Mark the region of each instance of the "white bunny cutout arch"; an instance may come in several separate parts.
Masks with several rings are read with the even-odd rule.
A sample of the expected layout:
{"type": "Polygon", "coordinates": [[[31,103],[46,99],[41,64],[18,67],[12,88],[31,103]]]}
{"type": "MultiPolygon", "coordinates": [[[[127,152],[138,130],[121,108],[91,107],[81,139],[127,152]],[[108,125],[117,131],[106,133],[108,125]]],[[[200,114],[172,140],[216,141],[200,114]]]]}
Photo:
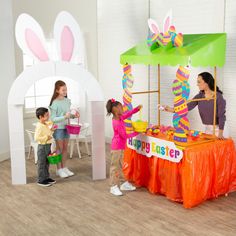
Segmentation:
{"type": "Polygon", "coordinates": [[[78,82],[79,85],[86,93],[91,106],[92,158],[92,169],[93,179],[106,179],[105,156],[104,98],[100,85],[90,72],[85,69],[86,57],[83,39],[79,26],[73,17],[67,12],[64,11],[59,13],[55,21],[54,28],[54,38],[56,42],[58,55],[58,61],[50,60],[50,56],[47,51],[46,42],[43,31],[38,23],[30,16],[26,14],[20,15],[17,20],[15,30],[17,43],[24,53],[38,61],[38,63],[25,69],[16,79],[12,85],[9,93],[8,100],[9,131],[10,141],[11,163],[12,184],[26,184],[26,173],[25,154],[24,133],[23,116],[24,98],[27,91],[35,82],[48,77],[66,77],[78,82]]]}

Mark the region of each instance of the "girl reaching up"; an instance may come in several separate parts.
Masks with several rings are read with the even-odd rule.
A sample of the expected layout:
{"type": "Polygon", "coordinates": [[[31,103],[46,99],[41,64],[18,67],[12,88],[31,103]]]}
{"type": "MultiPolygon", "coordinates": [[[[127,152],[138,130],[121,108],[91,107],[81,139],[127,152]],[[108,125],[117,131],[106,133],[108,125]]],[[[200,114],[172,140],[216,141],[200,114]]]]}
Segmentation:
{"type": "Polygon", "coordinates": [[[126,132],[124,120],[130,117],[134,114],[138,112],[142,107],[141,105],[132,110],[125,113],[123,111],[123,107],[120,102],[110,98],[107,102],[106,107],[107,111],[107,115],[113,115],[112,119],[112,123],[114,134],[112,139],[111,148],[111,153],[110,176],[110,193],[116,196],[120,196],[124,194],[119,190],[128,190],[132,191],[137,188],[127,181],[125,183],[122,169],[123,163],[123,156],[127,138],[136,136],[138,133],[134,132],[128,135],[126,132]],[[121,184],[119,183],[124,182],[121,184]]]}

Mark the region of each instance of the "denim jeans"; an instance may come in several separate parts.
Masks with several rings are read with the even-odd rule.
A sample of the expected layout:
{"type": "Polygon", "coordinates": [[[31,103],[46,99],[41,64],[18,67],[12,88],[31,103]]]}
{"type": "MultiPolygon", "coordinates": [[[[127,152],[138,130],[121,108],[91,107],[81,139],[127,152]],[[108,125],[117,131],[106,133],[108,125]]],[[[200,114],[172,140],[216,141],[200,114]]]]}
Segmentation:
{"type": "Polygon", "coordinates": [[[43,144],[45,145],[39,144],[38,147],[37,156],[38,154],[38,182],[41,182],[49,178],[49,163],[47,157],[50,154],[51,150],[51,144],[43,144]]]}

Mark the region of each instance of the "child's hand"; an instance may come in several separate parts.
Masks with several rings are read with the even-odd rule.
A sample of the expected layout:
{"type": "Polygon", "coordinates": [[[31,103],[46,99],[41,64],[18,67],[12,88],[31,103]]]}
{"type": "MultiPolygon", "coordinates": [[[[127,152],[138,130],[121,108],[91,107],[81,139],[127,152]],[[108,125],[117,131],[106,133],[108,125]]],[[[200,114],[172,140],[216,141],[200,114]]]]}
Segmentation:
{"type": "Polygon", "coordinates": [[[164,107],[164,111],[165,111],[169,112],[174,113],[174,109],[168,106],[162,106],[164,107]]]}
{"type": "Polygon", "coordinates": [[[64,117],[66,118],[64,119],[69,119],[70,117],[70,112],[67,112],[64,117]]]}
{"type": "Polygon", "coordinates": [[[50,130],[53,131],[54,131],[59,127],[57,126],[59,125],[53,124],[50,130]]]}
{"type": "Polygon", "coordinates": [[[159,104],[158,105],[158,109],[161,111],[165,111],[166,106],[159,104]]]}
{"type": "Polygon", "coordinates": [[[52,136],[50,135],[48,135],[48,141],[52,139],[52,136]]]}
{"type": "Polygon", "coordinates": [[[139,105],[138,108],[140,110],[144,107],[141,105],[139,105]]]}
{"type": "Polygon", "coordinates": [[[76,112],[75,116],[76,118],[80,118],[80,113],[78,112],[76,112]]]}

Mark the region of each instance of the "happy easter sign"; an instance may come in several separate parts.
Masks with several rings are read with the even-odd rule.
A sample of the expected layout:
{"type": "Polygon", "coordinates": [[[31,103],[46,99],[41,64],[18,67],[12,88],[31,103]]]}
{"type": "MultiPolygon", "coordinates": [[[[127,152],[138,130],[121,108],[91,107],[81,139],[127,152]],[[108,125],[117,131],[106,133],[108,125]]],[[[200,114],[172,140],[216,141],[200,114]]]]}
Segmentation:
{"type": "Polygon", "coordinates": [[[131,138],[127,139],[127,146],[131,149],[136,150],[137,153],[144,155],[148,157],[155,156],[162,159],[168,160],[172,162],[179,163],[183,156],[183,151],[175,146],[176,145],[172,142],[156,138],[140,134],[138,136],[131,138]]]}

